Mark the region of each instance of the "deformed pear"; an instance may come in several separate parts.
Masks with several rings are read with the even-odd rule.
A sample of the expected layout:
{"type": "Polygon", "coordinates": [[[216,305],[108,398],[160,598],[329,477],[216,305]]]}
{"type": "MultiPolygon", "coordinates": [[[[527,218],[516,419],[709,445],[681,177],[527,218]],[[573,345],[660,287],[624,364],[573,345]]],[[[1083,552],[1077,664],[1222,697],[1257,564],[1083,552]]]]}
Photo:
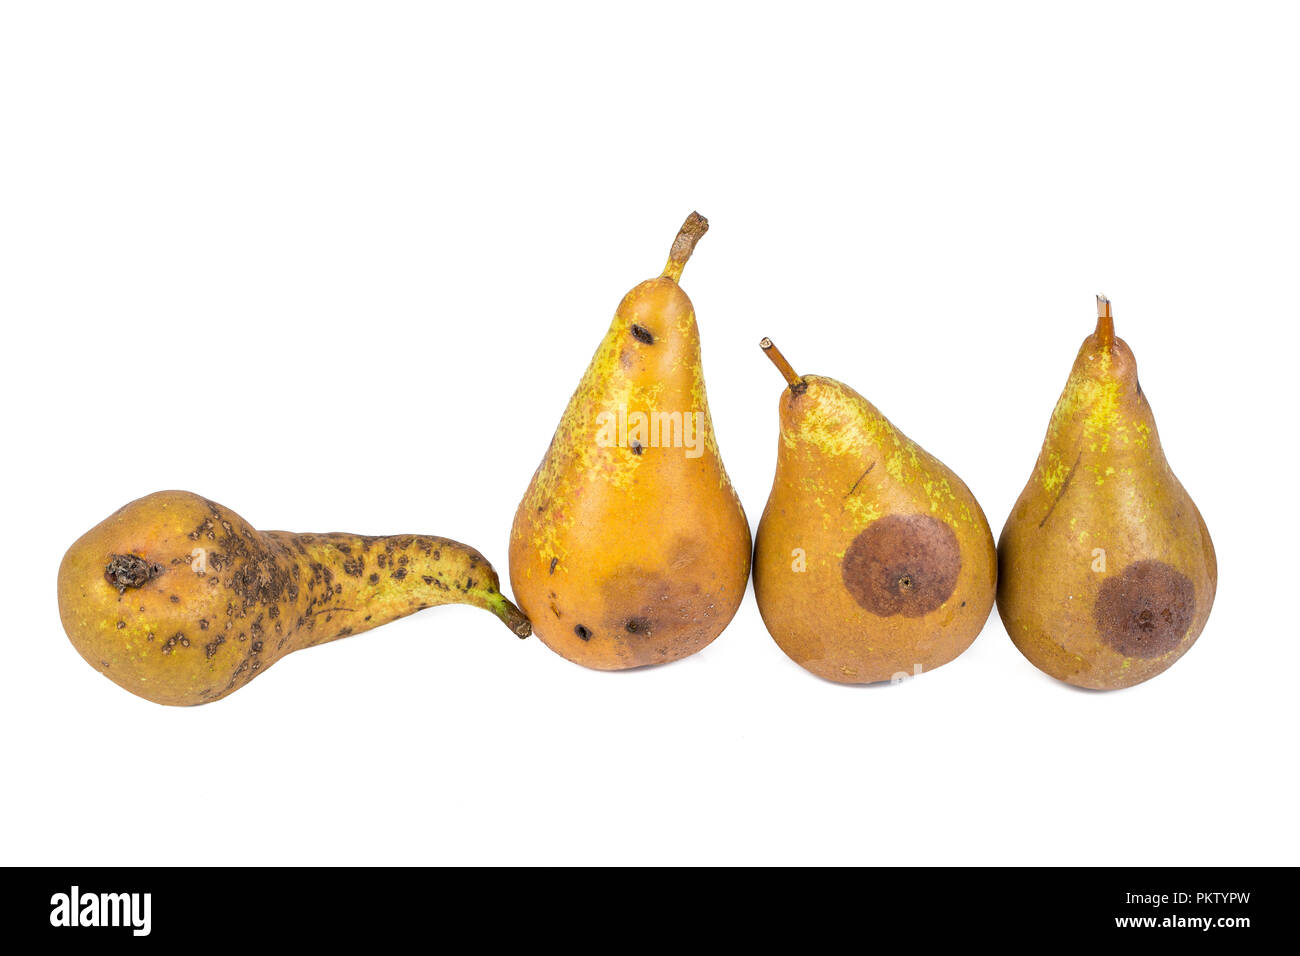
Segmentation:
{"type": "Polygon", "coordinates": [[[901,433],[868,400],[837,380],[815,375],[798,376],[767,338],[760,344],[788,380],[780,401],[780,439],[773,487],[757,532],[754,563],[755,593],[764,622],[778,645],[795,661],[818,676],[844,683],[868,683],[908,677],[951,661],[975,641],[991,610],[995,593],[996,559],[991,532],[982,510],[965,484],[948,468],[901,433]]]}
{"type": "Polygon", "coordinates": [[[160,704],[191,705],[213,702],[239,689],[290,652],[368,630],[427,607],[452,603],[470,604],[492,612],[522,638],[532,632],[528,620],[500,591],[496,572],[477,551],[450,539],[422,535],[368,536],[341,533],[307,534],[256,530],[231,509],[186,491],[157,492],[124,506],[78,539],[63,557],[58,576],[58,604],[63,625],[76,650],[93,667],[130,692],[160,704]]]}
{"type": "Polygon", "coordinates": [[[750,536],[747,521],[720,459],[706,398],[697,324],[691,301],[678,284],[682,269],[709,224],[693,212],[675,239],[664,274],[635,286],[623,299],[606,334],[565,411],[551,443],[520,504],[513,525],[509,555],[512,588],[544,643],[567,659],[595,669],[612,670],[671,661],[696,652],[714,640],[732,618],[744,595],[749,572],[750,536]]]}
{"type": "Polygon", "coordinates": [[[999,613],[1014,643],[1033,664],[1052,676],[1080,687],[1105,690],[1133,686],[1162,672],[1186,652],[1201,633],[1211,609],[1217,585],[1217,563],[1211,538],[1197,508],[1166,462],[1150,406],[1139,383],[1133,352],[1115,334],[1110,302],[1099,295],[1097,330],[1084,340],[1052,418],[1034,471],[1010,514],[999,542],[999,613]]]}

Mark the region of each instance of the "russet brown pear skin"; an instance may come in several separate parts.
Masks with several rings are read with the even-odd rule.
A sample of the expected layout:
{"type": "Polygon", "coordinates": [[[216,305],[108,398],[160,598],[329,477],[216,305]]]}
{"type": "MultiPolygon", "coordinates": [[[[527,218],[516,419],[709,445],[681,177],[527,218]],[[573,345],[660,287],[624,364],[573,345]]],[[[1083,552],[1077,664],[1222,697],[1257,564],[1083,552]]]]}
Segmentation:
{"type": "Polygon", "coordinates": [[[257,530],[232,510],[193,493],[167,490],[127,504],[78,539],[66,553],[58,573],[58,601],[63,627],[85,661],[128,691],[160,704],[195,705],[217,700],[240,688],[290,652],[366,631],[426,607],[451,603],[469,604],[491,611],[522,638],[532,632],[527,618],[500,593],[497,573],[477,551],[450,539],[421,535],[373,537],[345,533],[303,534],[257,530]]]}
{"type": "Polygon", "coordinates": [[[843,683],[873,683],[932,670],[956,658],[976,639],[994,603],[997,565],[993,539],[982,509],[965,484],[946,466],[906,437],[867,400],[840,381],[816,375],[798,376],[766,338],[761,345],[789,382],[780,399],[780,439],[773,487],[757,532],[754,561],[754,592],[765,624],[780,648],[797,663],[820,677],[843,683]]]}
{"type": "Polygon", "coordinates": [[[1012,641],[1031,662],[1049,675],[1080,687],[1102,690],[1129,687],[1163,672],[1190,648],[1206,624],[1217,586],[1217,562],[1210,536],[1198,509],[1168,465],[1161,446],[1152,412],[1140,385],[1133,351],[1115,335],[1109,300],[1098,297],[1098,329],[1084,340],[1052,417],[1035,469],[1006,522],[998,548],[1001,569],[998,610],[1012,641]]]}
{"type": "Polygon", "coordinates": [[[513,592],[545,644],[569,660],[594,669],[614,670],[673,661],[701,650],[722,632],[743,599],[749,572],[750,534],[744,512],[724,469],[714,435],[704,385],[698,329],[692,303],[678,283],[683,266],[708,222],[693,212],[675,241],[663,276],[640,283],[624,297],[605,336],[568,405],[550,445],[516,512],[508,555],[513,592]]]}

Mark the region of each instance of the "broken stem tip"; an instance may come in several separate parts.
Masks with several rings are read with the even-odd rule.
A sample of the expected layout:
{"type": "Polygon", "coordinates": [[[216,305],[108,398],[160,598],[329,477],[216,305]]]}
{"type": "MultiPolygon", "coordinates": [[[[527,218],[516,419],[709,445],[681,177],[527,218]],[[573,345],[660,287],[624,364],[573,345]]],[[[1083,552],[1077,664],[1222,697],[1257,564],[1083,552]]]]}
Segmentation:
{"type": "Polygon", "coordinates": [[[530,620],[519,608],[503,595],[498,592],[496,596],[499,600],[492,602],[492,610],[516,635],[522,639],[532,635],[532,626],[530,620]]]}
{"type": "Polygon", "coordinates": [[[668,261],[662,276],[678,282],[685,265],[690,258],[698,241],[708,231],[708,220],[698,213],[693,211],[684,222],[671,247],[668,261]]]}
{"type": "Polygon", "coordinates": [[[1115,339],[1113,318],[1110,300],[1106,296],[1098,294],[1096,298],[1098,320],[1095,334],[1100,344],[1105,348],[1109,349],[1113,344],[1115,339]]]}
{"type": "Polygon", "coordinates": [[[789,386],[793,389],[805,384],[802,379],[795,371],[780,351],[769,338],[765,337],[760,341],[760,347],[781,373],[789,386]]]}

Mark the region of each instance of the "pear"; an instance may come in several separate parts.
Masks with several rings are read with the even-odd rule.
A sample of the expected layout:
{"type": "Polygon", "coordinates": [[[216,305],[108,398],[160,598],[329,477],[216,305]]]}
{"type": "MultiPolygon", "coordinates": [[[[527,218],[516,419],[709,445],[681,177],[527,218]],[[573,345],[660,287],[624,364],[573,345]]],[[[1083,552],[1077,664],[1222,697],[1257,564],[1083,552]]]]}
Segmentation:
{"type": "Polygon", "coordinates": [[[797,375],[768,338],[760,344],[789,383],[780,400],[780,440],[772,490],[757,532],[754,562],[754,590],[764,622],[778,645],[797,663],[820,677],[849,684],[895,680],[939,667],[961,654],[976,639],[993,607],[996,582],[996,556],[990,528],[980,506],[965,484],[947,467],[900,432],[875,406],[843,383],[823,376],[797,375]]]}
{"type": "Polygon", "coordinates": [[[708,228],[707,220],[693,212],[675,239],[663,275],[638,284],[625,297],[565,411],[549,447],[518,508],[511,534],[509,565],[513,590],[543,643],[567,659],[594,669],[613,670],[672,661],[701,650],[719,635],[739,607],[749,578],[750,536],[747,520],[719,456],[706,397],[698,330],[692,302],[677,283],[695,245],[708,228]]]}
{"type": "Polygon", "coordinates": [[[528,620],[500,591],[496,572],[476,550],[450,539],[421,535],[367,536],[343,533],[307,534],[257,530],[231,509],[188,491],[155,492],[126,505],[80,537],[65,554],[58,573],[58,601],[63,627],[77,651],[90,665],[127,690],[153,702],[172,705],[201,705],[232,694],[291,652],[366,631],[427,607],[452,603],[470,604],[490,611],[522,638],[532,632],[528,620]]]}
{"type": "Polygon", "coordinates": [[[998,547],[1000,566],[998,611],[1014,643],[1029,660],[1047,674],[1080,687],[1103,690],[1128,687],[1160,674],[1189,649],[1204,628],[1217,587],[1217,564],[1211,537],[1197,508],[1166,462],[1148,401],[1140,385],[1133,353],[1115,334],[1111,303],[1099,295],[1096,331],[1084,340],[1052,417],[1035,469],[1006,522],[998,547]]]}

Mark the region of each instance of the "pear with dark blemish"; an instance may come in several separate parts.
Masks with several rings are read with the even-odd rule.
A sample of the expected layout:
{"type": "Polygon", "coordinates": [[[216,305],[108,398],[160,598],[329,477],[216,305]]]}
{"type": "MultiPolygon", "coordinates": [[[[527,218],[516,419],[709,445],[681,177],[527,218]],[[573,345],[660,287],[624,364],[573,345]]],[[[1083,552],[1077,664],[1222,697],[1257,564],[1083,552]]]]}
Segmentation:
{"type": "Polygon", "coordinates": [[[682,270],[708,223],[693,212],[677,235],[662,275],[638,284],[625,297],[570,402],[515,515],[509,552],[512,589],[544,643],[567,659],[595,669],[612,670],[673,661],[700,650],[716,638],[734,615],[746,591],[751,538],[746,518],[720,459],[705,392],[698,329],[692,302],[679,285],[682,270]]]}
{"type": "Polygon", "coordinates": [[[78,539],[65,555],[58,574],[58,600],[63,626],[76,649],[89,664],[132,693],[161,704],[192,705],[214,701],[240,688],[288,653],[371,629],[424,608],[455,602],[490,610],[521,638],[531,633],[530,621],[500,592],[497,573],[477,551],[450,539],[423,535],[365,536],[342,533],[308,534],[256,530],[232,510],[186,491],[158,492],[124,506],[78,539]]]}
{"type": "Polygon", "coordinates": [[[952,661],[975,640],[992,610],[996,581],[996,557],[991,531],[980,506],[965,484],[946,466],[906,437],[871,403],[843,383],[819,375],[798,375],[767,338],[760,345],[788,381],[780,400],[780,439],[773,487],[757,532],[754,561],[755,596],[766,626],[778,645],[796,662],[818,676],[843,683],[870,683],[913,676],[952,661]]]}
{"type": "Polygon", "coordinates": [[[1188,650],[1205,626],[1217,587],[1217,563],[1211,538],[1196,505],[1172,472],[1161,447],[1152,412],[1139,383],[1133,352],[1115,334],[1110,302],[1099,295],[1097,329],[1084,340],[1052,417],[1035,469],[1006,522],[998,547],[1000,566],[998,611],[1014,643],[1033,664],[1052,676],[1080,687],[1103,690],[1132,686],[1163,672],[1188,650]]]}

